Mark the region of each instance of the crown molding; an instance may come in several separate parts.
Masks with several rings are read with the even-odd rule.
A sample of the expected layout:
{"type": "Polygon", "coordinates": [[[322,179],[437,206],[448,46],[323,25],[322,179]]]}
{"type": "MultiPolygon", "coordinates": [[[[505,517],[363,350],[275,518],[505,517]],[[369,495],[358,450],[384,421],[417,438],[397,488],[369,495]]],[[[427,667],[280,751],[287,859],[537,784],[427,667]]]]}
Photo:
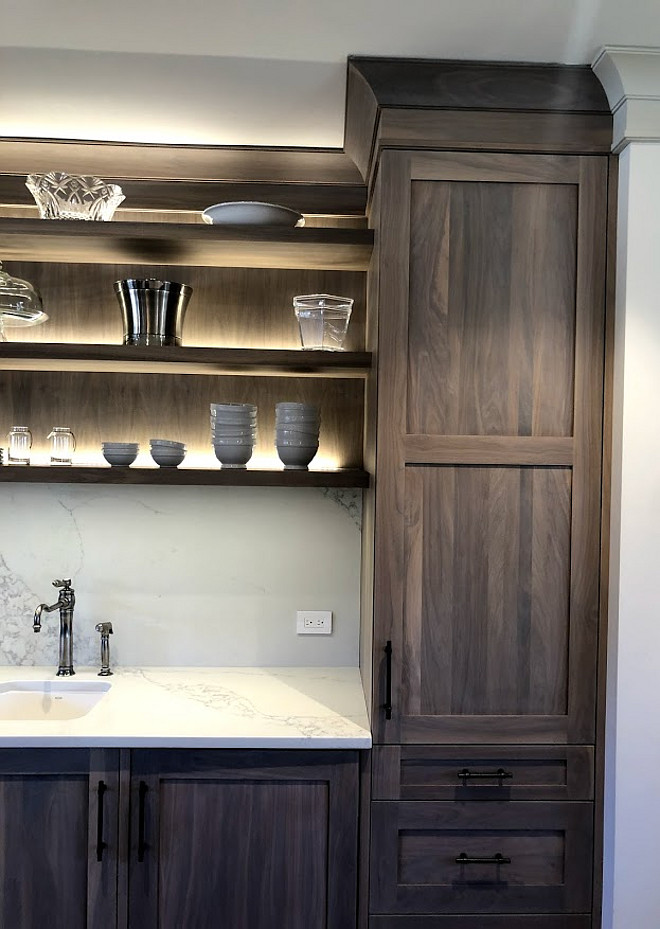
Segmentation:
{"type": "Polygon", "coordinates": [[[606,92],[613,116],[613,135],[612,150],[619,154],[630,142],[660,142],[660,48],[640,47],[604,46],[593,61],[592,68],[606,92]]]}

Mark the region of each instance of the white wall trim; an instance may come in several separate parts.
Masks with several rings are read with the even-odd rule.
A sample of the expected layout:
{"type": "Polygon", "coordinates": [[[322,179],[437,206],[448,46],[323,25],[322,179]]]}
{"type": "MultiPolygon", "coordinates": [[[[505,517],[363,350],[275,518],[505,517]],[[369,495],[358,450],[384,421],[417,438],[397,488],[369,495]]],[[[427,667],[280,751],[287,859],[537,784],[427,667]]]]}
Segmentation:
{"type": "Polygon", "coordinates": [[[640,47],[604,46],[593,61],[592,68],[604,87],[614,118],[612,151],[619,153],[631,142],[660,142],[660,48],[640,47]]]}

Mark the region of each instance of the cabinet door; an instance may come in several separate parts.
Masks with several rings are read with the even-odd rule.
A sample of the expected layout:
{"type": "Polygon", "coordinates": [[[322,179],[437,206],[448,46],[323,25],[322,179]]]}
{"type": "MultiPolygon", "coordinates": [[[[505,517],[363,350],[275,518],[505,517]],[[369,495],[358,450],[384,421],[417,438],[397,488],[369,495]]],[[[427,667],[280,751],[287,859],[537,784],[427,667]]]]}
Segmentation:
{"type": "Polygon", "coordinates": [[[117,752],[97,750],[29,750],[7,749],[0,752],[0,926],[15,929],[116,929],[118,773],[117,752]]]}
{"type": "Polygon", "coordinates": [[[598,601],[606,194],[607,160],[600,157],[385,152],[381,164],[378,483],[376,493],[374,721],[377,741],[388,743],[586,743],[593,742],[598,601]]]}
{"type": "Polygon", "coordinates": [[[131,839],[128,892],[130,929],[216,929],[221,922],[223,929],[348,929],[356,923],[358,769],[356,752],[198,751],[137,751],[133,752],[131,790],[131,839]]]}

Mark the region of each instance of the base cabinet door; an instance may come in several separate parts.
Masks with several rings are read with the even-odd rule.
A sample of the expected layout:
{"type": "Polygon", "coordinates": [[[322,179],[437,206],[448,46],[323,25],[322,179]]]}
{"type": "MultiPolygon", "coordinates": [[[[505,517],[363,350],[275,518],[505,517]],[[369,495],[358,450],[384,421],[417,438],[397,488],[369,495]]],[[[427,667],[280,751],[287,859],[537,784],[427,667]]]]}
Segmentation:
{"type": "Polygon", "coordinates": [[[116,929],[118,770],[118,752],[97,750],[2,749],[0,753],[0,926],[7,929],[116,929]]]}
{"type": "Polygon", "coordinates": [[[131,820],[128,883],[128,920],[130,929],[216,929],[220,925],[225,929],[348,929],[356,924],[358,767],[356,752],[210,751],[134,751],[131,766],[131,820]]]}
{"type": "Polygon", "coordinates": [[[376,914],[561,914],[565,913],[588,914],[591,906],[591,852],[593,809],[592,803],[518,802],[376,802],[372,803],[371,912],[376,914]]]}

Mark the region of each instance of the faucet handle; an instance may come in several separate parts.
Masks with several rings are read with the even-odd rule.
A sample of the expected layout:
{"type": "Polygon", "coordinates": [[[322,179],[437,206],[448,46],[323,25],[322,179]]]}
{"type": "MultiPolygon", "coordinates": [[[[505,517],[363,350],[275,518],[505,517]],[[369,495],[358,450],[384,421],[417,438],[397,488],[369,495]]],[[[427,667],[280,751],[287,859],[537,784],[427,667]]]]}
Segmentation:
{"type": "Polygon", "coordinates": [[[104,623],[99,623],[95,626],[95,630],[103,635],[113,634],[112,622],[102,622],[104,623]]]}
{"type": "Polygon", "coordinates": [[[57,588],[62,588],[66,590],[71,589],[71,579],[57,579],[52,582],[53,586],[57,588]]]}

